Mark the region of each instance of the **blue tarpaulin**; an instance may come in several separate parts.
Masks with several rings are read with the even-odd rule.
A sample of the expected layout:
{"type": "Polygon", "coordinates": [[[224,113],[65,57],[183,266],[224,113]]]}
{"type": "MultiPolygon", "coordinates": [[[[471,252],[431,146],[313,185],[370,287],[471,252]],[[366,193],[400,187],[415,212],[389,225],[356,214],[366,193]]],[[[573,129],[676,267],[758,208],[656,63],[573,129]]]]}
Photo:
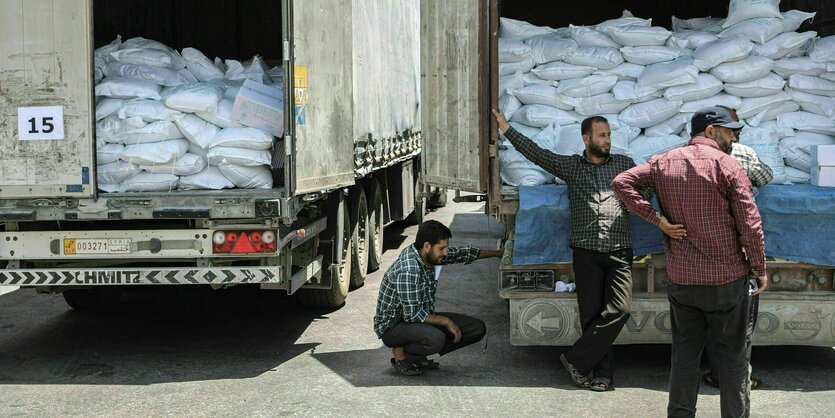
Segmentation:
{"type": "MultiPolygon", "coordinates": [[[[835,266],[835,188],[823,188],[807,185],[768,185],[759,189],[756,199],[763,221],[767,256],[792,260],[827,266],[835,266]]],[[[569,204],[566,186],[561,185],[519,186],[520,208],[516,217],[513,265],[528,265],[571,261],[571,251],[568,245],[570,233],[569,204]]],[[[633,251],[636,256],[664,252],[662,234],[658,228],[635,216],[631,216],[633,251]]]]}

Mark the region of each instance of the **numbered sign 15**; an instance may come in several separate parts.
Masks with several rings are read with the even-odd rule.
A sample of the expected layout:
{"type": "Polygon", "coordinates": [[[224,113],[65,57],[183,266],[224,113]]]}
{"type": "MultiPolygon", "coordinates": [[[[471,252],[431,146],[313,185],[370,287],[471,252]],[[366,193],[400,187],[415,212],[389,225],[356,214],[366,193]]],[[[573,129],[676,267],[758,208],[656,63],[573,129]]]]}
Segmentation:
{"type": "Polygon", "coordinates": [[[60,140],[65,138],[64,129],[63,106],[46,106],[44,107],[22,107],[18,108],[18,132],[19,140],[60,140]]]}

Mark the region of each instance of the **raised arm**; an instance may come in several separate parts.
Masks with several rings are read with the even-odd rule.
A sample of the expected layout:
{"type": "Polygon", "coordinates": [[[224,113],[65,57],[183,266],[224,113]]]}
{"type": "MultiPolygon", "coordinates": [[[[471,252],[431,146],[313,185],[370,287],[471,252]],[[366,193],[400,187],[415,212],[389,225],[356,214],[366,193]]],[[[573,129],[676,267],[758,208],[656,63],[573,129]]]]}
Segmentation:
{"type": "Polygon", "coordinates": [[[565,181],[569,176],[568,165],[573,156],[568,156],[560,155],[540,147],[533,141],[511,127],[502,113],[494,109],[492,112],[497,121],[500,130],[511,143],[517,151],[530,161],[552,174],[565,181]]]}

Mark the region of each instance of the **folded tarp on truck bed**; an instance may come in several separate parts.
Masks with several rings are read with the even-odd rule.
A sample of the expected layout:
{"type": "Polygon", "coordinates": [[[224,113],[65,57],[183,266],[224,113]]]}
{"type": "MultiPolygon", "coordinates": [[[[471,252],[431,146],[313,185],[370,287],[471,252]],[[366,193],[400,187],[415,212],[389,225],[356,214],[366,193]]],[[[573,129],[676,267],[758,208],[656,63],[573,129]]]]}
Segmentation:
{"type": "MultiPolygon", "coordinates": [[[[823,188],[807,185],[768,185],[759,189],[756,200],[763,219],[767,256],[835,267],[835,188],[823,188]]],[[[513,265],[528,265],[571,261],[571,250],[568,246],[570,227],[567,187],[563,185],[519,186],[520,207],[516,218],[513,265]]],[[[636,256],[663,252],[662,234],[657,228],[635,216],[631,216],[633,249],[636,256]]]]}

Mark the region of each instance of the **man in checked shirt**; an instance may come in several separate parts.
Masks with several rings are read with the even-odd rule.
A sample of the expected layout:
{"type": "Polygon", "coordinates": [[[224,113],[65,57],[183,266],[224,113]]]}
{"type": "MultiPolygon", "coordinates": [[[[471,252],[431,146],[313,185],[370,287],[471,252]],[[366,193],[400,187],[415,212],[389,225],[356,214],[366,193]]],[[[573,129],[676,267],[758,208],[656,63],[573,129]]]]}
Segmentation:
{"type": "Polygon", "coordinates": [[[734,121],[728,110],[720,107],[710,107],[695,113],[692,119],[692,140],[688,146],[672,150],[617,176],[612,185],[615,194],[631,211],[650,223],[658,224],[661,216],[638,191],[648,187],[655,191],[664,216],[686,230],[686,235],[678,239],[664,237],[665,252],[667,256],[668,291],[672,328],[672,350],[668,413],[672,417],[695,417],[700,378],[699,361],[708,334],[716,352],[719,371],[721,416],[748,416],[750,387],[748,363],[745,356],[746,334],[749,316],[749,270],[756,274],[759,287],[753,294],[758,295],[767,288],[763,234],[761,218],[753,199],[751,184],[739,163],[730,156],[735,138],[734,130],[743,127],[742,123],[734,121]]]}
{"type": "Polygon", "coordinates": [[[419,226],[414,244],[407,247],[385,273],[381,282],[374,321],[374,330],[383,343],[393,351],[392,365],[401,375],[420,375],[426,369],[438,369],[438,362],[427,359],[427,355],[438,354],[442,355],[480,341],[486,333],[485,323],[479,319],[456,313],[435,312],[435,294],[441,266],[456,263],[471,263],[477,259],[502,256],[502,250],[480,249],[472,246],[450,247],[449,240],[452,234],[447,226],[430,219],[419,226]]]}
{"type": "MultiPolygon", "coordinates": [[[[493,110],[499,129],[517,150],[529,160],[566,182],[569,195],[571,227],[570,245],[573,251],[573,262],[579,311],[583,333],[569,351],[560,356],[560,360],[577,386],[603,392],[612,389],[614,372],[612,344],[628,319],[632,295],[631,269],[633,258],[629,219],[626,209],[613,195],[611,184],[616,175],[636,165],[628,156],[610,154],[611,132],[608,121],[600,116],[587,117],[580,126],[585,147],[583,155],[559,155],[539,147],[534,142],[511,127],[502,113],[493,110]]],[[[662,225],[671,227],[670,233],[679,234],[683,232],[675,230],[662,218],[662,225]]]]}

